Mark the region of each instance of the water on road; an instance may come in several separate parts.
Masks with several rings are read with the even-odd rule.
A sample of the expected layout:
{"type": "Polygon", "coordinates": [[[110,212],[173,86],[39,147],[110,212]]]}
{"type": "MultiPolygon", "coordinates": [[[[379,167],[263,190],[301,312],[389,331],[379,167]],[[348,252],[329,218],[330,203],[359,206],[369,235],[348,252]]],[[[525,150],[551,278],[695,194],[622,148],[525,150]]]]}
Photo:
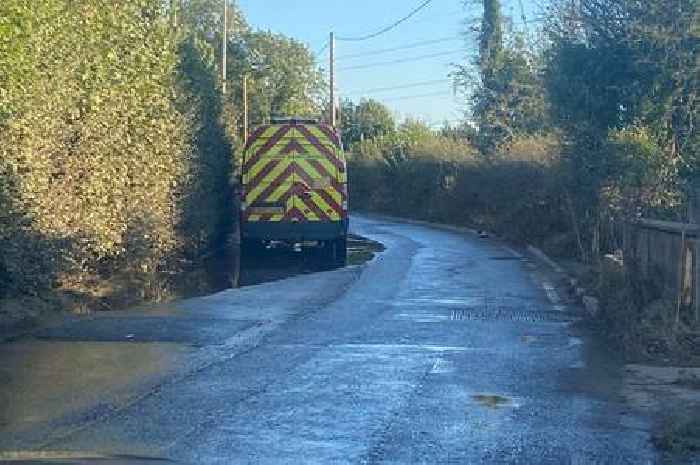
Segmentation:
{"type": "Polygon", "coordinates": [[[382,243],[387,249],[368,263],[339,270],[309,274],[184,301],[148,314],[123,313],[71,322],[2,348],[0,450],[84,452],[162,457],[193,464],[550,464],[555,465],[664,463],[649,444],[649,421],[623,402],[617,364],[571,328],[578,314],[559,300],[554,289],[531,262],[488,239],[393,221],[354,217],[352,231],[382,243]]]}

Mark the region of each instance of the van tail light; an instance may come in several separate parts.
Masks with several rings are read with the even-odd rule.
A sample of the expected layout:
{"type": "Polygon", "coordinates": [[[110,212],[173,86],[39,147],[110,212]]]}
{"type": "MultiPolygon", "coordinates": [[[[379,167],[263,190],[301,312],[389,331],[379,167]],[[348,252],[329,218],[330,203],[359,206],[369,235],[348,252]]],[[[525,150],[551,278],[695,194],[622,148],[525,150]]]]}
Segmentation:
{"type": "Polygon", "coordinates": [[[246,200],[245,202],[246,196],[246,191],[245,189],[242,185],[240,188],[239,194],[240,208],[243,212],[247,207],[246,200]]]}
{"type": "Polygon", "coordinates": [[[348,193],[347,184],[343,182],[341,190],[342,194],[342,202],[341,206],[344,213],[348,211],[348,193]]]}

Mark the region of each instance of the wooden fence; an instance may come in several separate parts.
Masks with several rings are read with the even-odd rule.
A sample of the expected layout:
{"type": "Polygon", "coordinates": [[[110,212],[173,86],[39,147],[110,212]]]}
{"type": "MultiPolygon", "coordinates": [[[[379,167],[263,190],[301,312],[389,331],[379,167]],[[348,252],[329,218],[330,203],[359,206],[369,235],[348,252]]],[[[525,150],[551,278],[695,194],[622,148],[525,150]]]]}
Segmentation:
{"type": "Polygon", "coordinates": [[[640,274],[642,278],[657,283],[664,297],[676,303],[679,308],[691,309],[697,322],[700,317],[700,267],[698,263],[700,256],[700,224],[660,221],[643,219],[627,225],[624,242],[624,260],[627,271],[640,274]]]}

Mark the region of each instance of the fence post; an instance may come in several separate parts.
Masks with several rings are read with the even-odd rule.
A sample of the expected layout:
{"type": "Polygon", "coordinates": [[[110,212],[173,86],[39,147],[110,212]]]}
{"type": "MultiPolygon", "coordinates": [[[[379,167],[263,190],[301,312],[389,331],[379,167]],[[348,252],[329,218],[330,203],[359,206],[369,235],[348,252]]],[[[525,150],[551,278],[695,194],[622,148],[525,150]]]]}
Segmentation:
{"type": "Polygon", "coordinates": [[[700,322],[700,266],[698,266],[698,261],[700,261],[700,239],[696,239],[693,243],[693,283],[692,283],[694,291],[693,294],[693,302],[694,314],[696,323],[700,322]]]}
{"type": "MultiPolygon", "coordinates": [[[[692,296],[695,322],[700,322],[700,266],[697,265],[700,260],[700,238],[696,238],[693,242],[693,280],[692,284],[694,291],[692,296]]],[[[695,224],[700,224],[700,186],[696,185],[691,189],[688,201],[688,223],[695,224]]]]}
{"type": "Polygon", "coordinates": [[[689,194],[688,199],[687,215],[688,219],[688,223],[694,224],[698,224],[700,221],[700,187],[696,187],[698,186],[692,188],[689,194]]]}

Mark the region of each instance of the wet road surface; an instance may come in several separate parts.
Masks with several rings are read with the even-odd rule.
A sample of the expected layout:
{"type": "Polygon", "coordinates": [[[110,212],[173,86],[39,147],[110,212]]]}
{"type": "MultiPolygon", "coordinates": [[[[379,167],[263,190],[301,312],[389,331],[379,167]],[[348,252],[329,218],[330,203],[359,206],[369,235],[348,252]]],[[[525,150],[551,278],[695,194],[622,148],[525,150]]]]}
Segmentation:
{"type": "Polygon", "coordinates": [[[28,339],[0,346],[0,451],[53,451],[162,457],[193,464],[550,464],[554,465],[663,463],[649,444],[649,422],[622,401],[617,365],[576,334],[571,325],[578,314],[561,303],[543,270],[492,241],[411,224],[355,216],[352,231],[385,244],[386,250],[367,264],[228,291],[138,313],[116,312],[44,330],[28,339]]]}

